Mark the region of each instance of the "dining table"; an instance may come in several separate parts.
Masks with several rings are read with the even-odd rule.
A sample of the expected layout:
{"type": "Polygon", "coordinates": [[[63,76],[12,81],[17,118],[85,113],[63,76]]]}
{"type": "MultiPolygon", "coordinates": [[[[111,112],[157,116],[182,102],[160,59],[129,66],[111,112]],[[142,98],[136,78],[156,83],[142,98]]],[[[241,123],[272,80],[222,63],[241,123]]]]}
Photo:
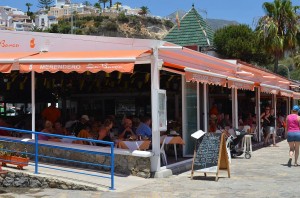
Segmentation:
{"type": "Polygon", "coordinates": [[[123,141],[118,141],[116,145],[117,145],[117,148],[126,149],[130,150],[131,152],[135,150],[145,150],[149,149],[150,145],[150,140],[146,140],[132,141],[125,140],[123,141]]]}

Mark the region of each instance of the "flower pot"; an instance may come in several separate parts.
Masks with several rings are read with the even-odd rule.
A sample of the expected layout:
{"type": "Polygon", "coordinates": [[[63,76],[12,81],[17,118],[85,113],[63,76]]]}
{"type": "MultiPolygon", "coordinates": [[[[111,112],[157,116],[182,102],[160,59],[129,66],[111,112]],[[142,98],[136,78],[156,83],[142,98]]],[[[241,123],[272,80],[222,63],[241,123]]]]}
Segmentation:
{"type": "Polygon", "coordinates": [[[11,156],[4,155],[0,156],[0,161],[2,164],[2,166],[7,166],[5,165],[10,164],[17,165],[17,168],[22,170],[24,166],[28,166],[29,160],[29,158],[20,157],[16,156],[11,156]]]}
{"type": "Polygon", "coordinates": [[[11,156],[7,155],[1,155],[0,157],[0,161],[2,164],[2,166],[7,166],[5,165],[11,161],[11,156]]]}
{"type": "Polygon", "coordinates": [[[23,169],[24,166],[28,166],[29,160],[29,158],[20,157],[16,156],[11,156],[11,160],[10,158],[11,161],[7,163],[13,164],[18,166],[17,167],[17,168],[22,169],[23,169]]]}

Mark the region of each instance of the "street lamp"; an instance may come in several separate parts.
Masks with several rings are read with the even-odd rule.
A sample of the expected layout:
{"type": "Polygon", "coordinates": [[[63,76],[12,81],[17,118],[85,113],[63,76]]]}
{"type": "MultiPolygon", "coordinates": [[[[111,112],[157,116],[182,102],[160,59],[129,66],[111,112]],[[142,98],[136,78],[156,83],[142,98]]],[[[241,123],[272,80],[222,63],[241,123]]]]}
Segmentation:
{"type": "Polygon", "coordinates": [[[278,64],[278,66],[282,66],[287,69],[288,80],[289,78],[290,80],[290,73],[289,69],[286,65],[280,64],[278,64]]]}

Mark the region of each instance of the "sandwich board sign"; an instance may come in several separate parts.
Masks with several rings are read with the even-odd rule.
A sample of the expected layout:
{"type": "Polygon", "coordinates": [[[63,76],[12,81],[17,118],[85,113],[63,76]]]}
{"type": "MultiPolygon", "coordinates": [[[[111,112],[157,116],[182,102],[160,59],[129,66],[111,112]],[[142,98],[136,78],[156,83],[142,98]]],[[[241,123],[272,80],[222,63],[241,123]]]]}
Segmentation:
{"type": "Polygon", "coordinates": [[[196,140],[196,142],[193,160],[192,167],[191,175],[191,179],[193,179],[193,176],[194,172],[203,172],[206,178],[206,173],[212,173],[216,174],[216,176],[215,180],[218,181],[218,178],[219,170],[227,170],[229,179],[230,177],[230,172],[228,158],[226,149],[225,138],[224,134],[216,133],[203,133],[200,138],[196,140]]]}

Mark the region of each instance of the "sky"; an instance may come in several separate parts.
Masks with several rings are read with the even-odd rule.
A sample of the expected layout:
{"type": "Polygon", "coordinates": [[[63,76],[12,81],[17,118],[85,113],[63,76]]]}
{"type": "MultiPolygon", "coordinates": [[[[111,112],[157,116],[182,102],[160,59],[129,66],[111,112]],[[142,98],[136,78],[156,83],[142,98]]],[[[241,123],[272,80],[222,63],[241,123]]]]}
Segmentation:
{"type": "MultiPolygon", "coordinates": [[[[264,15],[264,12],[261,5],[265,2],[273,2],[268,0],[113,0],[113,3],[118,1],[133,8],[136,7],[147,6],[149,9],[152,15],[159,16],[163,17],[168,15],[177,10],[182,10],[187,11],[191,9],[193,3],[203,18],[206,18],[205,10],[207,14],[207,18],[216,19],[222,19],[227,20],[236,21],[243,24],[247,24],[252,27],[253,27],[258,18],[264,15]]],[[[38,0],[0,0],[0,5],[6,5],[18,8],[24,11],[27,11],[26,3],[30,3],[34,5],[30,9],[34,11],[38,9],[38,0]]],[[[292,0],[293,5],[300,5],[300,2],[296,0],[292,0]]],[[[78,3],[83,2],[86,0],[72,0],[73,3],[78,3]]],[[[87,0],[93,4],[98,0],[87,0]]]]}

